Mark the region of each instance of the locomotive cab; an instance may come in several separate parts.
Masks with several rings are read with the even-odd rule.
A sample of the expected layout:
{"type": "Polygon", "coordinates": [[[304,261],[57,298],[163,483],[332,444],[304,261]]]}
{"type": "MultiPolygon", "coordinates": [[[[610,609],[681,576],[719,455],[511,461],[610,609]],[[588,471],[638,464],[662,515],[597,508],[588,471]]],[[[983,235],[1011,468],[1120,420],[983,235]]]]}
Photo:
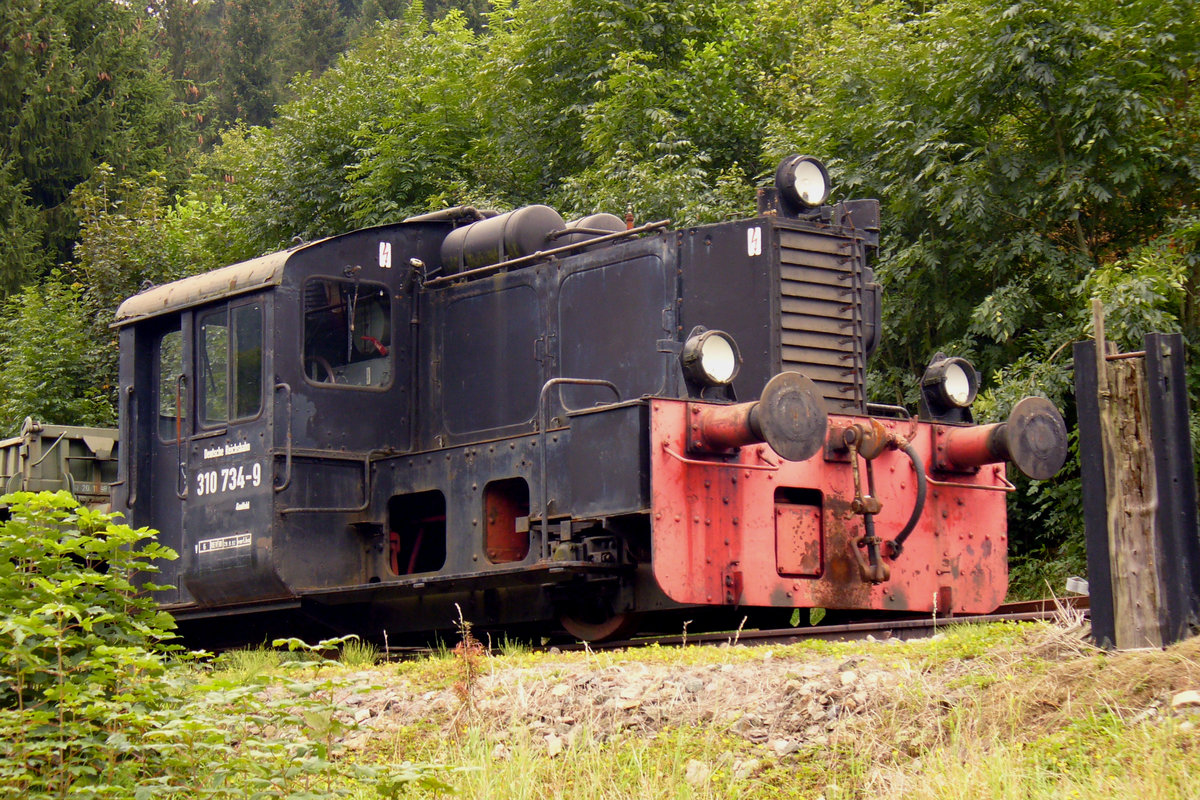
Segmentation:
{"type": "Polygon", "coordinates": [[[344,528],[323,530],[320,541],[291,541],[291,527],[282,523],[295,509],[356,507],[361,504],[363,463],[383,441],[401,447],[410,437],[407,372],[413,360],[407,342],[410,296],[404,289],[408,273],[393,269],[375,234],[361,232],[301,246],[146,291],[121,304],[115,325],[121,338],[121,429],[134,443],[123,463],[115,500],[134,524],[155,526],[163,542],[180,553],[180,560],[165,564],[163,602],[181,608],[220,608],[273,600],[294,600],[297,586],[318,587],[356,583],[363,570],[361,547],[349,543],[344,528]],[[279,556],[293,546],[313,554],[301,560],[279,556]]]}

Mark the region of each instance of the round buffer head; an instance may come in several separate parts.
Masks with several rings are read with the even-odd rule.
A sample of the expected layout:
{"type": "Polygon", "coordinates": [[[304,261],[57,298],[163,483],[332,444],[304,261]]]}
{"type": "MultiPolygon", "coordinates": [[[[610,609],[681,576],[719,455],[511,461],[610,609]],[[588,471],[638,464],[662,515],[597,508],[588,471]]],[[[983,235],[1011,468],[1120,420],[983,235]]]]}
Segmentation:
{"type": "Polygon", "coordinates": [[[782,457],[790,461],[803,461],[809,459],[823,448],[827,433],[828,415],[824,399],[815,385],[810,379],[796,372],[782,372],[771,379],[764,389],[758,402],[752,410],[750,420],[752,429],[782,457]]]}
{"type": "Polygon", "coordinates": [[[1007,421],[1005,433],[1010,459],[1024,475],[1036,480],[1046,480],[1058,472],[1066,461],[1068,447],[1068,439],[1066,427],[1061,414],[1049,400],[1039,397],[1027,397],[1017,403],[1007,421]]]}

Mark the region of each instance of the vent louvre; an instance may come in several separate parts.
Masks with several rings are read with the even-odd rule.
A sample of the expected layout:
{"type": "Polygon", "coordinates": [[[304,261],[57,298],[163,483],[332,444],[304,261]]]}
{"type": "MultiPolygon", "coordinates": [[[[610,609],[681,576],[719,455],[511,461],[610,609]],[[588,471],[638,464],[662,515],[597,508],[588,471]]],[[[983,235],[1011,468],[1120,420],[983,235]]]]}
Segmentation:
{"type": "Polygon", "coordinates": [[[781,229],[779,233],[780,276],[779,280],[781,369],[800,372],[814,381],[826,399],[831,413],[862,413],[865,409],[865,349],[863,333],[863,251],[857,242],[840,237],[781,229]]]}

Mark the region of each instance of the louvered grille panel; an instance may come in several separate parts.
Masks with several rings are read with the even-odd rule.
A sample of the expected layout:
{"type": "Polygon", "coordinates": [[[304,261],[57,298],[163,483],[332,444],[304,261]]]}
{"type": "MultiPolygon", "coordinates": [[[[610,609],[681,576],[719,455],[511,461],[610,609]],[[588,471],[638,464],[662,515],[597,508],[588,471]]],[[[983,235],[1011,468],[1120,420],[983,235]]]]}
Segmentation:
{"type": "Polygon", "coordinates": [[[840,237],[780,229],[780,337],[782,369],[800,372],[813,380],[826,398],[832,413],[860,413],[864,406],[864,357],[862,327],[862,264],[849,240],[840,237]]]}

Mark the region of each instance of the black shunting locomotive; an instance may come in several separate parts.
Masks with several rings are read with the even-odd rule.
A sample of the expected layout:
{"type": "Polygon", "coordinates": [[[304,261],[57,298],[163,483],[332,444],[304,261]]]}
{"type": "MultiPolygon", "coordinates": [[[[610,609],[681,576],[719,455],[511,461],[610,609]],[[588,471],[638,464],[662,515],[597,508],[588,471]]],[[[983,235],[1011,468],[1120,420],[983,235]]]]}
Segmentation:
{"type": "Polygon", "coordinates": [[[303,621],[323,630],[392,637],[448,629],[459,613],[482,629],[559,630],[590,640],[691,619],[736,625],[743,616],[774,622],[805,606],[921,612],[940,602],[942,612],[991,610],[1006,591],[1003,462],[1043,477],[1061,464],[1066,438],[1058,412],[1035,403],[998,431],[968,422],[978,376],[960,359],[940,361],[921,419],[867,402],[864,369],[880,334],[880,292],[869,263],[879,241],[879,207],[873,199],[826,204],[828,174],[814,158],[787,158],[753,218],[680,229],[599,214],[569,223],[545,205],[497,214],[463,206],[309,243],[142,292],[121,304],[115,324],[120,336],[121,462],[113,503],[135,525],[150,525],[181,558],[163,565],[161,601],[188,628],[232,642],[303,621]]]}

